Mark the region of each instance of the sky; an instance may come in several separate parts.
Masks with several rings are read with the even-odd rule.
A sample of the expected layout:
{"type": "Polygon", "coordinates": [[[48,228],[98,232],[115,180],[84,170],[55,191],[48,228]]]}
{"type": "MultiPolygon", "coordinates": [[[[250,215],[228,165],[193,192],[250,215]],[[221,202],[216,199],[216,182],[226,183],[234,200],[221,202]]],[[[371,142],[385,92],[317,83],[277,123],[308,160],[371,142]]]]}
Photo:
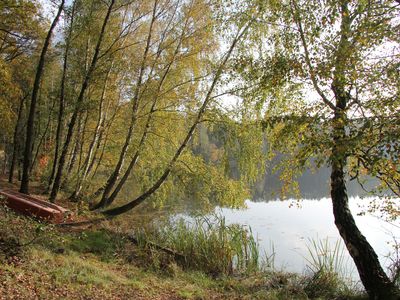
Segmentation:
{"type": "MultiPolygon", "coordinates": [[[[38,0],[41,4],[44,10],[45,17],[51,19],[55,15],[57,7],[58,4],[59,6],[60,0],[38,0]]],[[[71,4],[72,0],[66,0],[65,5],[67,5],[67,6],[71,4]]]]}

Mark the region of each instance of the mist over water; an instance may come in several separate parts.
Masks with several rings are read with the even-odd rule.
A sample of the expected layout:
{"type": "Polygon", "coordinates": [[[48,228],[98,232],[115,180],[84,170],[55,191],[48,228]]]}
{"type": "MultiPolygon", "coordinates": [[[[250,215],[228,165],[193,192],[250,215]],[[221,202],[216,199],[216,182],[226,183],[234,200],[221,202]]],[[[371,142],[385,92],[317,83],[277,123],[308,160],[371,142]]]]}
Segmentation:
{"type": "MultiPolygon", "coordinates": [[[[315,199],[330,198],[330,168],[325,166],[315,170],[306,169],[297,179],[300,194],[302,199],[315,199]]],[[[269,169],[263,177],[252,188],[252,201],[263,202],[270,200],[279,200],[282,183],[279,177],[279,173],[272,172],[272,168],[269,169]]],[[[365,197],[370,195],[370,191],[374,189],[379,184],[378,180],[371,178],[364,178],[362,187],[356,180],[350,180],[346,182],[348,197],[365,197]]],[[[296,195],[285,195],[291,197],[296,195]]]]}
{"type": "MultiPolygon", "coordinates": [[[[330,168],[324,167],[315,172],[307,170],[298,178],[301,199],[280,200],[279,195],[281,184],[278,175],[269,173],[253,187],[252,199],[246,200],[246,208],[236,209],[216,207],[213,214],[224,216],[228,225],[234,223],[249,226],[258,241],[262,257],[269,256],[274,253],[274,267],[279,270],[300,273],[306,273],[310,255],[307,246],[313,241],[328,240],[333,249],[337,241],[343,242],[334,223],[331,199],[329,194],[330,168]]],[[[372,189],[379,183],[375,180],[369,179],[362,188],[356,181],[347,181],[350,208],[359,228],[377,253],[382,265],[386,268],[391,263],[387,257],[393,250],[393,245],[396,240],[400,241],[400,222],[391,224],[371,214],[359,215],[367,211],[368,203],[378,197],[372,197],[367,191],[372,189]]],[[[188,197],[182,210],[167,213],[175,219],[182,217],[190,222],[192,216],[205,213],[195,205],[196,200],[188,197]]],[[[345,274],[353,280],[359,280],[358,274],[353,262],[346,249],[344,249],[346,265],[345,274]]],[[[212,220],[212,213],[209,220],[212,220]]]]}
{"type": "MultiPolygon", "coordinates": [[[[237,209],[217,208],[215,212],[224,216],[228,224],[235,223],[247,225],[251,227],[253,234],[257,237],[262,254],[264,250],[268,256],[275,252],[275,268],[287,271],[302,273],[307,271],[306,265],[309,254],[307,247],[311,240],[322,240],[327,238],[333,247],[337,240],[341,240],[334,223],[331,200],[327,197],[316,200],[310,200],[304,199],[299,201],[295,200],[259,202],[246,201],[247,209],[237,209]]],[[[393,250],[392,245],[395,239],[400,239],[400,224],[391,224],[369,214],[359,215],[373,198],[350,197],[350,208],[360,229],[377,253],[382,264],[387,267],[390,262],[386,256],[393,250]]],[[[357,271],[351,259],[345,250],[348,262],[345,272],[350,273],[353,279],[358,279],[357,271]]]]}
{"type": "MultiPolygon", "coordinates": [[[[316,171],[305,170],[298,179],[301,199],[296,199],[281,200],[278,195],[282,185],[278,174],[268,173],[253,188],[252,199],[246,201],[247,208],[243,209],[216,208],[215,212],[225,217],[228,224],[237,223],[250,226],[259,243],[261,252],[268,256],[274,253],[275,268],[293,272],[302,273],[307,272],[307,260],[310,256],[307,246],[310,246],[311,240],[318,241],[328,239],[329,243],[333,249],[337,241],[343,242],[334,223],[330,191],[330,168],[324,166],[316,171]]],[[[395,240],[400,240],[400,222],[394,223],[389,223],[369,213],[360,214],[367,211],[368,204],[378,197],[373,197],[368,192],[378,185],[378,181],[374,179],[368,179],[361,185],[356,181],[347,181],[347,188],[350,208],[360,229],[377,253],[383,266],[388,267],[390,262],[387,256],[392,252],[395,240]]],[[[346,274],[354,280],[359,279],[355,265],[345,248],[346,274]]]]}

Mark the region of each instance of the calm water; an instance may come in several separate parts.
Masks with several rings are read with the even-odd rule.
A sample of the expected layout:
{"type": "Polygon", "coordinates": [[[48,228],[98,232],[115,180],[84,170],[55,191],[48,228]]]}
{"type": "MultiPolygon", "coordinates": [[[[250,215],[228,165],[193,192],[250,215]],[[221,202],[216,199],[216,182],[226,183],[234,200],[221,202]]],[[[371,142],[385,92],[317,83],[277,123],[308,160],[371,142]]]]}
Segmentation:
{"type": "MultiPolygon", "coordinates": [[[[309,257],[307,246],[309,239],[324,239],[328,238],[330,243],[334,244],[340,238],[334,223],[331,201],[327,197],[319,200],[301,200],[299,208],[295,201],[246,202],[247,209],[235,209],[217,208],[217,212],[225,216],[227,223],[236,223],[248,225],[252,228],[253,234],[257,236],[262,251],[271,254],[273,249],[275,253],[275,268],[295,272],[302,273],[306,271],[306,258],[309,257]]],[[[394,238],[400,239],[400,223],[390,224],[371,215],[357,216],[355,215],[364,210],[359,206],[365,206],[372,198],[365,198],[351,197],[350,202],[350,208],[355,216],[357,225],[376,251],[383,265],[387,266],[390,262],[385,258],[392,249],[394,238]]],[[[352,279],[357,279],[357,273],[350,258],[346,270],[353,270],[352,279]]]]}

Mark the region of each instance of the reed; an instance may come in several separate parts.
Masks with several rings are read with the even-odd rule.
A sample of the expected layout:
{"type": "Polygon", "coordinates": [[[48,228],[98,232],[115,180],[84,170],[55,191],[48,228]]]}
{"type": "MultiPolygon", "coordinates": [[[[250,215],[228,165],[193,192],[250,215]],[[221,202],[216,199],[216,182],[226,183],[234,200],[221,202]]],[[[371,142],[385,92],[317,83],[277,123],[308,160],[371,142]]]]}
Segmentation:
{"type": "Polygon", "coordinates": [[[309,254],[309,258],[306,257],[306,261],[308,262],[308,268],[314,273],[323,270],[330,273],[334,273],[346,275],[342,273],[346,270],[346,268],[348,261],[345,254],[345,248],[340,240],[337,240],[333,245],[330,243],[328,238],[321,240],[310,239],[307,245],[307,249],[309,254]]]}
{"type": "Polygon", "coordinates": [[[324,297],[323,298],[337,297],[343,294],[348,295],[354,293],[357,289],[356,283],[351,277],[354,267],[351,270],[349,257],[346,254],[346,250],[342,242],[338,239],[334,244],[330,243],[328,238],[321,240],[310,239],[307,246],[309,257],[305,257],[308,269],[311,274],[307,277],[306,283],[304,288],[308,296],[312,298],[324,297]]]}
{"type": "Polygon", "coordinates": [[[389,263],[388,268],[388,272],[392,281],[393,281],[396,286],[400,287],[400,243],[394,236],[393,239],[393,243],[392,247],[393,247],[392,251],[386,257],[389,263]]]}
{"type": "Polygon", "coordinates": [[[260,254],[258,242],[254,237],[251,228],[236,224],[227,225],[224,217],[215,215],[211,217],[197,217],[189,220],[182,218],[170,221],[164,224],[149,229],[137,231],[135,235],[141,246],[147,245],[146,241],[150,241],[163,247],[171,249],[184,258],[183,265],[186,267],[203,271],[210,274],[216,275],[254,272],[260,270],[261,266],[260,254]]]}

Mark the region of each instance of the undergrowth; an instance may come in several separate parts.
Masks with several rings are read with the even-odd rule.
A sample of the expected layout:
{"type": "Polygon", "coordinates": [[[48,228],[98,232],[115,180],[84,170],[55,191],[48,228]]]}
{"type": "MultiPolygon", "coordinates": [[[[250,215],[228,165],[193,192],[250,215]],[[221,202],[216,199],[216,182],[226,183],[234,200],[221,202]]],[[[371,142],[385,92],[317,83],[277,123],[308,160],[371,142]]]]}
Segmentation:
{"type": "Polygon", "coordinates": [[[51,225],[43,224],[13,213],[0,206],[0,299],[7,299],[191,299],[351,299],[355,292],[333,285],[322,284],[320,271],[307,276],[292,274],[274,270],[272,255],[266,263],[261,260],[257,242],[249,228],[226,224],[224,219],[212,220],[202,218],[191,224],[181,220],[147,231],[136,232],[138,244],[134,244],[127,234],[113,232],[113,224],[80,231],[61,230],[51,225]],[[150,246],[150,240],[160,247],[150,246]],[[165,253],[165,247],[171,251],[165,253]]]}

